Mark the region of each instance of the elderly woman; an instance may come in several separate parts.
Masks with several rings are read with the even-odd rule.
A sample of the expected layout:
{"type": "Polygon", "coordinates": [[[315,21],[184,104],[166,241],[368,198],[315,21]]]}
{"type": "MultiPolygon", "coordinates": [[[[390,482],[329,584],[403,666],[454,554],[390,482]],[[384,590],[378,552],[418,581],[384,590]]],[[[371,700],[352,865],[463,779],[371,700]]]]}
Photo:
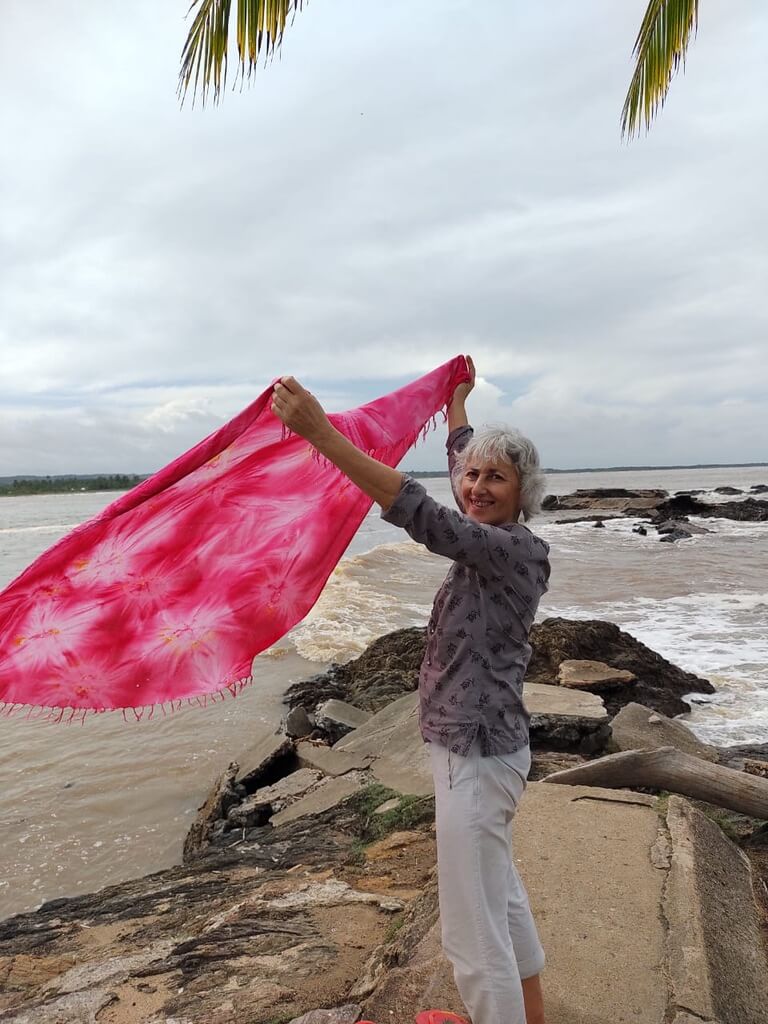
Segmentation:
{"type": "MultiPolygon", "coordinates": [[[[453,967],[457,988],[474,1024],[545,1024],[539,975],[545,960],[526,894],[511,856],[511,824],[530,770],[529,717],[522,700],[523,678],[531,652],[527,637],[549,577],[548,545],[519,522],[538,511],[544,485],[534,444],[515,431],[495,430],[474,437],[463,406],[474,383],[474,367],[468,358],[472,381],[458,386],[448,410],[448,459],[459,512],[436,503],[418,482],[364,454],[332,426],[318,402],[293,377],[284,377],[274,388],[272,410],[292,430],[300,434],[381,506],[383,519],[402,528],[430,550],[453,561],[434,602],[419,681],[421,733],[429,748],[435,785],[439,893],[443,948],[453,967]]],[[[417,1015],[418,1024],[438,1024],[458,1019],[444,1011],[426,1011],[417,1015]]]]}

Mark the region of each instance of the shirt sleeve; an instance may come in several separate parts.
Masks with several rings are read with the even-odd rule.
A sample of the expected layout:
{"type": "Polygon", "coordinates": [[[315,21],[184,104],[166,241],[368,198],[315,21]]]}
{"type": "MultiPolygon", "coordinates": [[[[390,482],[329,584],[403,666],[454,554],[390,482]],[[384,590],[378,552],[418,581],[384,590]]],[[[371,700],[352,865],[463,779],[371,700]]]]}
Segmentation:
{"type": "Polygon", "coordinates": [[[454,429],[449,434],[446,443],[449,473],[452,491],[457,505],[461,511],[465,512],[459,489],[456,485],[454,477],[458,454],[465,448],[475,433],[472,427],[466,425],[454,429]]]}
{"type": "Polygon", "coordinates": [[[478,523],[464,514],[437,503],[415,479],[406,476],[398,496],[382,517],[385,521],[405,529],[413,539],[435,553],[449,558],[476,570],[484,577],[500,582],[525,605],[535,602],[546,589],[549,576],[548,545],[520,524],[499,527],[478,523]]]}

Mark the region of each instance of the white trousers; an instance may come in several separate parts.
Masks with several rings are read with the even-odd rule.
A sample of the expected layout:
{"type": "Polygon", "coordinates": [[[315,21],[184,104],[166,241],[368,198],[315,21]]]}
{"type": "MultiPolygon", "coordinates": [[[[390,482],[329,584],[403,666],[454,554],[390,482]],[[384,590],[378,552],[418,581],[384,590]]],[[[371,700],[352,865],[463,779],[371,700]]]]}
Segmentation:
{"type": "Polygon", "coordinates": [[[545,958],[530,909],[528,898],[511,856],[512,820],[525,787],[530,759],[526,751],[504,757],[460,756],[433,742],[430,749],[435,788],[439,896],[443,950],[453,966],[456,985],[473,1024],[526,1024],[521,979],[536,975],[543,969],[545,958]]]}

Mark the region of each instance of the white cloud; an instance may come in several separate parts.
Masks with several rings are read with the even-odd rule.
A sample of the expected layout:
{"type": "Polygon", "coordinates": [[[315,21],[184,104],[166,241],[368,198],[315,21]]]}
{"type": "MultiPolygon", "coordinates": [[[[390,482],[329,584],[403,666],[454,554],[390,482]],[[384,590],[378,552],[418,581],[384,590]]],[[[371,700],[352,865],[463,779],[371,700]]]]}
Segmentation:
{"type": "MultiPolygon", "coordinates": [[[[15,0],[4,13],[0,79],[7,102],[1,114],[3,195],[0,222],[0,472],[150,471],[188,447],[248,403],[279,373],[295,372],[336,410],[371,398],[461,352],[470,352],[487,382],[473,395],[473,416],[514,422],[540,442],[545,462],[560,465],[758,460],[767,456],[757,426],[768,414],[768,326],[765,171],[768,149],[762,82],[768,13],[745,0],[705,10],[687,67],[648,138],[626,146],[618,138],[618,115],[631,68],[627,57],[645,4],[515,5],[492,1],[479,14],[467,1],[381,4],[361,12],[354,0],[308,6],[287,33],[282,59],[259,71],[255,88],[227,96],[222,108],[179,112],[173,89],[187,5],[136,3],[127,11],[77,0],[66,9],[50,0],[31,5],[15,0]]],[[[434,437],[405,461],[418,469],[442,463],[441,439],[434,437]]]]}

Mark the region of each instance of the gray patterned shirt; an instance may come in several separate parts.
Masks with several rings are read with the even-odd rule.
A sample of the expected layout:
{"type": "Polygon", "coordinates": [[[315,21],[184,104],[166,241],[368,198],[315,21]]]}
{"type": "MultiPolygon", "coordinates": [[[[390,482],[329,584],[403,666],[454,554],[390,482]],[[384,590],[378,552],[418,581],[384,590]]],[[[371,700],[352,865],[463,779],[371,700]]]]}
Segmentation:
{"type": "MultiPolygon", "coordinates": [[[[518,522],[495,526],[478,523],[463,513],[438,504],[415,479],[404,477],[399,495],[381,518],[402,528],[431,551],[454,560],[437,595],[427,629],[427,646],[420,673],[420,726],[424,741],[441,743],[455,753],[467,757],[476,740],[483,756],[511,754],[528,744],[529,715],[522,701],[523,679],[531,653],[528,637],[541,595],[549,588],[548,545],[518,522]]],[[[473,434],[470,427],[453,431],[448,438],[449,466],[473,434]]]]}

